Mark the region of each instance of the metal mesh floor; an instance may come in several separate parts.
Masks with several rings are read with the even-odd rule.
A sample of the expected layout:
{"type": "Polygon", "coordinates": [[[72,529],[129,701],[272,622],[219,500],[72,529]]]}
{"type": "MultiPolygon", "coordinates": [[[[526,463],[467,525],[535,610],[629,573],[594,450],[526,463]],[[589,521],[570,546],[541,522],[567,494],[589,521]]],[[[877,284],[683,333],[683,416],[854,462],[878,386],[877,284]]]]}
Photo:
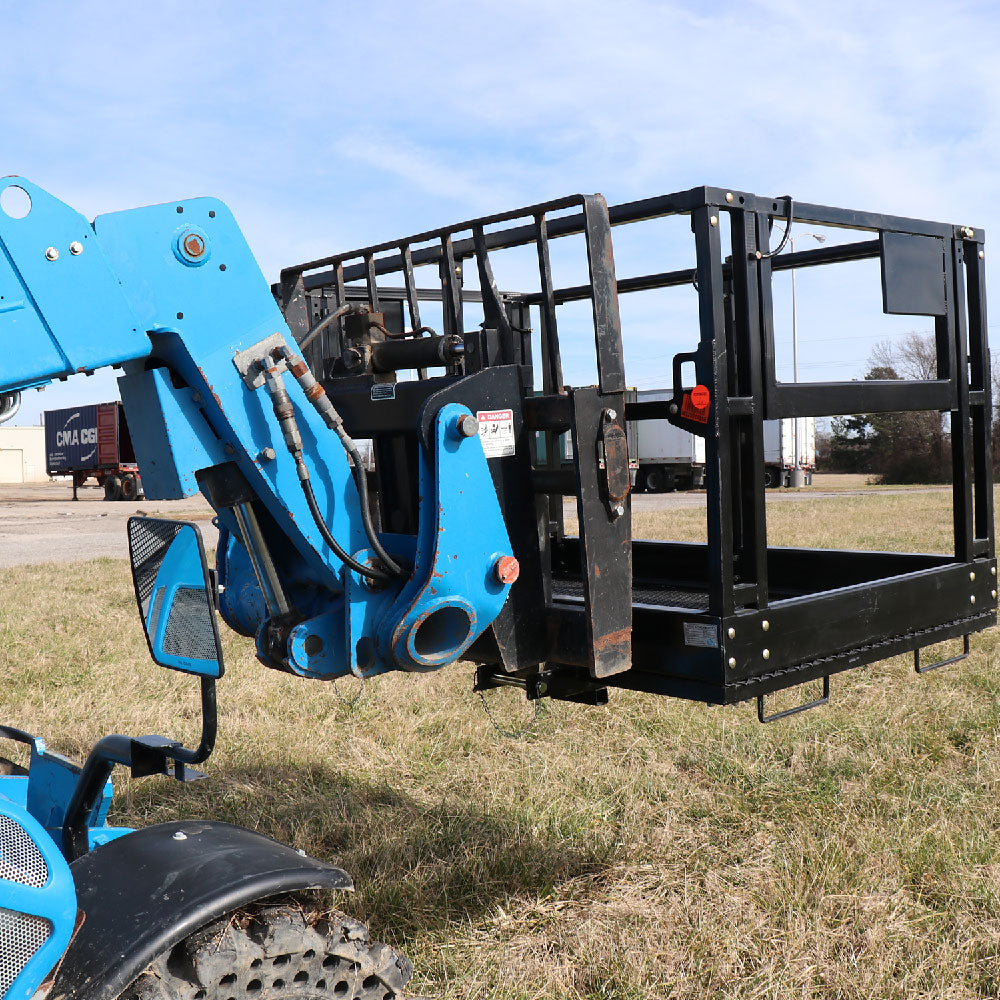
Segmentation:
{"type": "MultiPolygon", "coordinates": [[[[677,607],[690,610],[708,611],[708,594],[704,591],[673,588],[650,588],[634,587],[633,592],[633,605],[640,604],[662,607],[677,607]]],[[[553,579],[553,598],[557,600],[562,599],[583,600],[583,581],[564,579],[553,579]]]]}

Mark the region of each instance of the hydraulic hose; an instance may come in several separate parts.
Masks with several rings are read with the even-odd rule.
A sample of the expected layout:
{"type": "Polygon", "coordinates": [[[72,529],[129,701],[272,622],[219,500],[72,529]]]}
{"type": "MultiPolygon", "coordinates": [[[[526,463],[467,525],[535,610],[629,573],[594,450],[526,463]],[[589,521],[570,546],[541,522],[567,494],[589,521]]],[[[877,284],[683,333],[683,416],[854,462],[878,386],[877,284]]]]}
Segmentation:
{"type": "Polygon", "coordinates": [[[379,539],[371,518],[366,470],[355,442],[345,430],[342,419],[320,383],[316,380],[302,358],[284,346],[275,349],[275,353],[284,359],[289,369],[300,384],[307,397],[329,428],[336,433],[349,458],[359,496],[360,508],[364,529],[372,549],[392,575],[403,577],[407,574],[389,555],[379,539]]]}
{"type": "MultiPolygon", "coordinates": [[[[390,575],[380,569],[364,565],[353,558],[336,540],[330,531],[317,504],[310,480],[309,472],[304,460],[301,437],[295,419],[293,406],[281,379],[281,375],[272,359],[264,358],[260,364],[272,402],[275,415],[279,421],[287,448],[294,458],[301,486],[314,521],[324,540],[337,557],[350,569],[369,579],[382,582],[390,579],[390,575]]],[[[395,567],[396,575],[401,575],[400,568],[389,560],[387,566],[395,567]]],[[[362,515],[364,520],[368,505],[362,502],[362,515]]],[[[370,525],[370,514],[365,523],[370,525]]]]}
{"type": "Polygon", "coordinates": [[[313,325],[299,344],[300,349],[305,350],[314,339],[327,328],[338,319],[354,310],[356,306],[352,303],[345,303],[331,313],[321,319],[313,325]]]}
{"type": "Polygon", "coordinates": [[[787,194],[784,198],[787,206],[786,213],[786,225],[778,246],[772,251],[758,253],[759,259],[766,259],[774,257],[781,253],[789,239],[793,218],[794,209],[792,196],[787,194]]]}

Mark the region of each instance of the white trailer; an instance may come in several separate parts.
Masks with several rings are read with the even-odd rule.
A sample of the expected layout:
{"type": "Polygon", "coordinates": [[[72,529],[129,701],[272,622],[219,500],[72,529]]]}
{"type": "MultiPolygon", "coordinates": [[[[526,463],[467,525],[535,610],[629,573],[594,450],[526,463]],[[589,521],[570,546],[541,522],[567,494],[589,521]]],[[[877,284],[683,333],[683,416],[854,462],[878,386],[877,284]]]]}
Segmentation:
{"type": "MultiPolygon", "coordinates": [[[[705,442],[703,438],[676,427],[665,419],[630,421],[627,429],[631,459],[636,468],[635,483],[637,491],[662,492],[678,489],[700,488],[704,485],[705,467],[705,442]]],[[[635,392],[635,399],[639,402],[665,401],[672,398],[672,393],[665,390],[644,390],[635,392]]]]}
{"type": "Polygon", "coordinates": [[[799,417],[764,422],[765,486],[770,487],[810,485],[815,467],[816,451],[816,426],[814,417],[799,417]],[[796,478],[796,468],[801,471],[796,478]],[[798,462],[796,462],[796,449],[798,453],[798,462]]]}
{"type": "MultiPolygon", "coordinates": [[[[635,470],[635,489],[641,492],[662,492],[678,489],[701,488],[704,484],[706,455],[704,438],[676,427],[665,419],[629,421],[628,429],[630,463],[635,470]]],[[[803,417],[764,422],[765,486],[772,487],[810,484],[815,466],[815,417],[803,417]],[[795,463],[796,441],[799,454],[800,482],[796,483],[795,463]]],[[[629,390],[627,400],[640,402],[665,401],[672,398],[672,393],[666,390],[629,390]]]]}

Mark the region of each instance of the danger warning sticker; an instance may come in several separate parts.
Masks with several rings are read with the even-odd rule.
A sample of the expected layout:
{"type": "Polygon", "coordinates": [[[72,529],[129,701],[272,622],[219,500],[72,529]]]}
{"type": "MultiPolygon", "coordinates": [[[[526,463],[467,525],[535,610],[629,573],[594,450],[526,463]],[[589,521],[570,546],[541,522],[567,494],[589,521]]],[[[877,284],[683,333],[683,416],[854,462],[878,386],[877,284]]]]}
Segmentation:
{"type": "Polygon", "coordinates": [[[704,424],[708,421],[711,398],[708,387],[698,384],[690,392],[686,392],[683,397],[681,411],[682,417],[704,424]]]}
{"type": "Polygon", "coordinates": [[[478,411],[477,416],[479,423],[479,434],[486,458],[506,457],[515,455],[515,439],[513,413],[511,409],[489,411],[478,411]]]}

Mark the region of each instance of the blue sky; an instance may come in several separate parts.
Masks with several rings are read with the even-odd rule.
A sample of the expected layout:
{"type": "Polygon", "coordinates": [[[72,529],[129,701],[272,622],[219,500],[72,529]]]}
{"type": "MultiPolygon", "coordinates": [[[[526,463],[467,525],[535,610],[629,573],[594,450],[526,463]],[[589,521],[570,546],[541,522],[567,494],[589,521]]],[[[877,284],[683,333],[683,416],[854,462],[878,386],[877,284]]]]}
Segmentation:
{"type": "MultiPolygon", "coordinates": [[[[998,233],[994,193],[1000,174],[1000,17],[995,4],[750,2],[710,4],[620,2],[386,3],[70,3],[35,0],[30,4],[5,4],[0,85],[0,174],[23,173],[87,215],[209,193],[231,204],[269,280],[289,263],[577,191],[601,191],[612,203],[709,183],[817,202],[980,225],[998,233]]],[[[842,305],[842,294],[802,282],[799,306],[812,306],[817,318],[802,321],[803,362],[810,377],[857,377],[873,341],[888,330],[920,329],[920,320],[870,328],[842,305]]],[[[670,355],[694,344],[691,297],[677,304],[629,305],[624,311],[631,381],[652,387],[668,369],[670,355]]],[[[40,409],[114,397],[111,376],[99,375],[27,395],[22,422],[36,422],[40,409]]],[[[653,236],[619,252],[619,274],[662,269],[662,243],[653,236]]]]}

